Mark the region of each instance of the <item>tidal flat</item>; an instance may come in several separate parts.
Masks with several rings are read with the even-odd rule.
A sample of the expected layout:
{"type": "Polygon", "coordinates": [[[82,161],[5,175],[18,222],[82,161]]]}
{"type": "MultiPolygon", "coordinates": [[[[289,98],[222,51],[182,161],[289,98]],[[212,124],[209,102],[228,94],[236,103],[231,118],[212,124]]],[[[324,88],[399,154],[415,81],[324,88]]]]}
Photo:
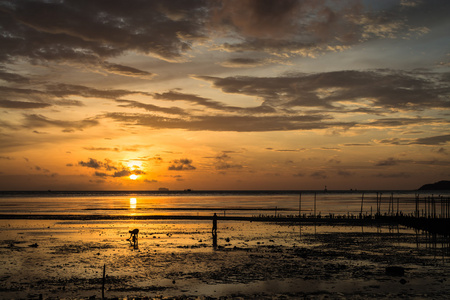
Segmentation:
{"type": "Polygon", "coordinates": [[[401,226],[364,226],[328,225],[324,223],[282,223],[239,221],[220,221],[218,225],[217,244],[214,248],[210,221],[168,220],[0,220],[0,250],[1,276],[0,299],[102,299],[102,292],[106,299],[334,299],[424,298],[446,299],[450,293],[449,237],[431,235],[401,226]],[[128,241],[129,231],[136,228],[140,229],[136,245],[128,241]],[[399,274],[391,273],[386,269],[394,266],[403,271],[399,274]]]}

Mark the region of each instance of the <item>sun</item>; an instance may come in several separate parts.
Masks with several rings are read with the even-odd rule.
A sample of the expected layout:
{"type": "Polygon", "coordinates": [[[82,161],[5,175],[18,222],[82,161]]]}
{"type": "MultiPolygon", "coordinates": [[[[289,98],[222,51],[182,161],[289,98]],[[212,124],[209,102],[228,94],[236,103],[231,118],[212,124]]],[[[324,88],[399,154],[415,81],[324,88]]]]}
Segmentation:
{"type": "Polygon", "coordinates": [[[138,177],[138,175],[133,174],[128,177],[132,180],[136,180],[138,177]]]}

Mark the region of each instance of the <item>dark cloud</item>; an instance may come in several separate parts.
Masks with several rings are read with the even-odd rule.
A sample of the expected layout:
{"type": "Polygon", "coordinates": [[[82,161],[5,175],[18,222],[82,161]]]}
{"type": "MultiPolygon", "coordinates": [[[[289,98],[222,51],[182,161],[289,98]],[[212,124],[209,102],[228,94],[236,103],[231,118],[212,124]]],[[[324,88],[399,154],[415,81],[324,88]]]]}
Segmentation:
{"type": "Polygon", "coordinates": [[[216,170],[224,170],[237,169],[241,169],[244,167],[240,164],[237,164],[232,162],[232,159],[227,153],[223,152],[223,153],[213,158],[215,159],[214,166],[216,170]]]}
{"type": "Polygon", "coordinates": [[[58,84],[49,84],[45,86],[45,90],[44,95],[48,95],[61,98],[69,96],[79,96],[87,98],[95,98],[114,99],[129,95],[138,94],[142,94],[139,92],[127,90],[112,89],[108,89],[102,90],[80,85],[77,85],[60,83],[58,84]]]}
{"type": "MultiPolygon", "coordinates": [[[[361,0],[329,1],[303,0],[226,0],[208,1],[200,0],[170,1],[158,0],[152,1],[130,0],[125,2],[120,0],[102,1],[73,0],[61,1],[23,1],[5,0],[0,3],[0,25],[3,33],[0,37],[0,61],[12,62],[22,57],[36,63],[51,61],[69,61],[73,63],[96,65],[110,72],[128,76],[149,77],[151,73],[124,65],[107,62],[109,58],[116,57],[129,51],[156,56],[163,59],[173,61],[182,59],[183,55],[192,48],[193,43],[221,36],[238,42],[223,43],[222,47],[230,51],[256,50],[270,52],[283,52],[294,55],[311,55],[323,51],[336,51],[365,40],[380,38],[409,37],[426,32],[426,27],[446,18],[441,11],[448,11],[448,4],[444,1],[425,1],[416,7],[412,6],[406,10],[400,5],[391,5],[388,9],[367,13],[361,0]],[[432,11],[437,20],[429,18],[424,25],[417,22],[419,13],[423,17],[422,11],[432,11]]],[[[237,58],[237,63],[246,64],[251,62],[237,58]]]]}
{"type": "Polygon", "coordinates": [[[79,162],[78,165],[90,168],[99,169],[103,167],[104,163],[95,159],[91,158],[88,159],[90,160],[86,162],[82,161],[79,162]]]}
{"type": "Polygon", "coordinates": [[[224,45],[228,50],[265,50],[269,52],[275,50],[288,52],[306,49],[310,50],[326,44],[335,44],[340,45],[355,41],[359,36],[355,34],[357,26],[351,17],[361,12],[362,7],[359,1],[344,1],[343,5],[333,5],[325,1],[317,1],[311,0],[303,1],[289,0],[280,2],[275,0],[262,1],[254,0],[223,0],[214,11],[214,20],[216,24],[225,28],[232,33],[239,35],[244,42],[224,45]]]}
{"type": "Polygon", "coordinates": [[[403,172],[399,172],[397,173],[379,173],[374,175],[374,177],[381,178],[407,178],[411,177],[411,174],[403,172]]]}
{"type": "Polygon", "coordinates": [[[439,148],[436,152],[440,154],[447,155],[448,155],[448,153],[446,149],[441,147],[442,148],[439,148]]]}
{"type": "Polygon", "coordinates": [[[439,135],[441,136],[436,136],[421,138],[419,138],[411,142],[410,144],[430,145],[441,145],[445,144],[450,141],[450,135],[439,135]]]}
{"type": "Polygon", "coordinates": [[[34,109],[45,108],[53,105],[50,105],[52,104],[37,102],[32,102],[16,101],[4,100],[0,100],[0,107],[4,108],[15,109],[34,109]]]}
{"type": "Polygon", "coordinates": [[[146,173],[141,170],[137,169],[125,169],[125,168],[119,171],[113,172],[115,173],[111,176],[114,177],[127,177],[133,174],[138,175],[144,174],[146,173]]]}
{"type": "Polygon", "coordinates": [[[69,60],[87,62],[96,62],[100,59],[117,56],[125,51],[131,50],[142,53],[155,55],[165,59],[172,60],[180,58],[182,54],[191,48],[191,41],[204,38],[205,2],[196,0],[180,1],[126,1],[115,0],[106,2],[69,0],[62,2],[27,1],[3,1],[0,6],[0,24],[4,33],[0,39],[3,51],[0,52],[0,59],[7,60],[14,60],[12,55],[25,57],[34,60],[69,60]]]}
{"type": "Polygon", "coordinates": [[[124,104],[119,105],[119,107],[123,107],[140,108],[147,110],[145,111],[158,112],[172,114],[180,115],[184,115],[188,114],[182,109],[177,107],[164,108],[166,107],[160,107],[152,104],[148,104],[136,101],[128,100],[116,100],[116,102],[121,103],[126,103],[124,104]]]}
{"type": "Polygon", "coordinates": [[[0,69],[0,80],[5,80],[3,81],[10,82],[24,84],[28,84],[30,81],[30,79],[21,75],[13,73],[6,72],[0,69]]]}
{"type": "Polygon", "coordinates": [[[318,179],[326,179],[328,177],[325,171],[319,170],[321,171],[316,171],[310,174],[310,176],[318,179]]]}
{"type": "Polygon", "coordinates": [[[110,118],[116,121],[130,125],[134,125],[147,126],[153,128],[161,128],[184,129],[194,131],[202,130],[209,131],[233,131],[240,132],[263,131],[307,130],[318,129],[324,129],[334,127],[350,128],[354,125],[353,123],[337,122],[323,122],[330,117],[320,115],[264,116],[255,116],[251,115],[245,116],[228,116],[224,115],[214,116],[192,116],[189,118],[173,118],[163,117],[147,114],[106,113],[103,117],[110,118]]]}
{"type": "Polygon", "coordinates": [[[67,97],[74,96],[90,98],[116,99],[128,95],[141,94],[140,92],[114,89],[102,90],[79,85],[63,84],[50,84],[42,83],[38,85],[33,85],[33,88],[23,88],[0,86],[0,91],[3,97],[10,99],[6,100],[0,100],[0,107],[20,109],[46,108],[53,105],[60,106],[84,106],[84,103],[78,100],[67,99],[67,97]]]}
{"type": "Polygon", "coordinates": [[[93,119],[87,119],[79,121],[72,121],[56,120],[50,119],[42,115],[33,114],[29,115],[25,115],[24,125],[23,126],[27,128],[53,127],[57,127],[64,128],[63,132],[70,132],[74,130],[83,130],[83,129],[98,125],[98,121],[93,119]]]}
{"type": "Polygon", "coordinates": [[[192,165],[192,160],[186,158],[184,159],[179,159],[172,161],[172,163],[168,168],[168,170],[179,171],[191,170],[195,170],[196,168],[196,167],[192,165]]]}
{"type": "Polygon", "coordinates": [[[423,124],[440,123],[449,123],[449,121],[444,119],[434,118],[427,118],[418,117],[414,118],[381,118],[372,122],[361,124],[362,126],[381,127],[390,127],[407,126],[411,125],[420,124],[425,125],[423,124]]]}
{"type": "Polygon", "coordinates": [[[47,132],[43,132],[35,130],[33,130],[33,133],[38,134],[49,134],[47,132]]]}
{"type": "Polygon", "coordinates": [[[158,100],[175,101],[184,101],[203,106],[209,108],[217,110],[230,112],[249,113],[271,113],[277,111],[273,108],[268,106],[248,107],[245,108],[233,106],[228,106],[221,103],[220,102],[193,94],[182,93],[178,91],[173,90],[168,92],[162,93],[157,93],[153,94],[153,98],[158,100]]]}
{"type": "Polygon", "coordinates": [[[94,174],[95,176],[102,177],[108,177],[108,174],[103,172],[98,172],[97,170],[94,174]]]}
{"type": "Polygon", "coordinates": [[[221,63],[222,66],[227,67],[242,68],[251,67],[255,67],[264,65],[268,63],[267,61],[263,59],[247,58],[233,58],[228,60],[221,63]]]}
{"type": "Polygon", "coordinates": [[[306,148],[294,149],[275,149],[268,147],[270,148],[266,148],[266,150],[268,150],[278,152],[301,152],[306,150],[306,148]]]}
{"type": "Polygon", "coordinates": [[[414,139],[410,138],[409,139],[401,138],[394,138],[384,139],[378,142],[385,144],[402,145],[431,145],[429,146],[443,145],[450,141],[450,135],[438,135],[440,136],[435,136],[419,138],[414,139]]]}
{"type": "Polygon", "coordinates": [[[337,173],[338,176],[345,177],[350,177],[356,174],[353,174],[355,173],[345,170],[338,170],[337,173]]]}
{"type": "Polygon", "coordinates": [[[113,73],[126,76],[139,77],[145,77],[150,78],[156,75],[149,72],[141,70],[127,66],[105,62],[104,64],[103,62],[103,67],[108,71],[112,73],[113,73]]]}
{"type": "Polygon", "coordinates": [[[366,146],[373,146],[372,144],[356,143],[346,143],[348,144],[343,144],[343,146],[349,147],[353,147],[357,146],[355,147],[366,146]]]}
{"type": "Polygon", "coordinates": [[[398,164],[399,162],[400,161],[396,159],[391,157],[392,158],[389,158],[385,160],[378,161],[375,165],[378,166],[393,166],[398,164]]]}
{"type": "Polygon", "coordinates": [[[119,148],[115,147],[117,148],[101,147],[83,147],[83,149],[91,151],[112,151],[116,152],[120,151],[119,148]]]}
{"type": "Polygon", "coordinates": [[[94,175],[100,177],[125,177],[129,176],[133,174],[138,175],[147,174],[143,171],[140,168],[136,166],[131,167],[127,167],[120,163],[116,163],[109,159],[105,159],[101,161],[90,157],[88,161],[79,161],[77,165],[84,167],[91,168],[96,170],[94,175]]]}
{"type": "Polygon", "coordinates": [[[213,86],[226,93],[239,94],[256,97],[263,100],[265,104],[270,106],[299,107],[313,107],[338,111],[343,108],[341,101],[352,102],[367,107],[367,99],[370,99],[370,105],[374,107],[382,107],[388,109],[416,110],[420,111],[426,108],[450,108],[450,83],[446,78],[449,74],[420,71],[368,70],[370,71],[343,71],[309,74],[303,74],[281,77],[232,77],[222,78],[206,76],[198,76],[197,78],[212,82],[213,86]]]}
{"type": "Polygon", "coordinates": [[[379,141],[379,143],[385,144],[400,145],[408,145],[411,140],[412,139],[398,138],[387,138],[389,139],[384,139],[379,141]]]}
{"type": "Polygon", "coordinates": [[[416,6],[406,8],[398,3],[394,3],[379,10],[374,9],[364,10],[363,1],[351,0],[337,2],[308,0],[298,1],[293,0],[283,1],[269,0],[265,1],[251,0],[226,0],[219,1],[214,10],[214,24],[221,29],[230,37],[238,41],[225,43],[221,46],[229,51],[265,51],[269,53],[284,53],[288,55],[294,55],[313,56],[326,51],[340,51],[355,44],[374,39],[410,38],[424,34],[428,32],[427,26],[431,26],[433,21],[419,22],[417,15],[423,16],[423,11],[434,12],[429,15],[436,15],[439,21],[446,20],[440,11],[443,5],[448,9],[448,4],[443,1],[424,1],[416,6]]]}

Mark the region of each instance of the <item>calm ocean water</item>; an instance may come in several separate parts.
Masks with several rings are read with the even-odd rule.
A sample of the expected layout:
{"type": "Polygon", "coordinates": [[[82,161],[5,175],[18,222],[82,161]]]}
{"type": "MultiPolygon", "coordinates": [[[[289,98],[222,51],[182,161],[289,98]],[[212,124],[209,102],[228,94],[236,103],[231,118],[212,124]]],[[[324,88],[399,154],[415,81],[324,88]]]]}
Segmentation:
{"type": "Polygon", "coordinates": [[[358,215],[362,209],[363,214],[376,214],[376,198],[381,196],[381,213],[398,212],[409,214],[415,210],[415,201],[417,194],[421,200],[433,197],[438,200],[441,196],[448,200],[450,192],[386,191],[352,191],[340,192],[308,191],[296,192],[292,191],[274,192],[263,191],[233,192],[228,191],[200,192],[191,192],[25,192],[0,192],[0,215],[28,215],[32,214],[55,215],[124,215],[210,215],[215,212],[222,215],[235,216],[282,215],[298,215],[300,209],[302,214],[347,214],[358,215]]]}

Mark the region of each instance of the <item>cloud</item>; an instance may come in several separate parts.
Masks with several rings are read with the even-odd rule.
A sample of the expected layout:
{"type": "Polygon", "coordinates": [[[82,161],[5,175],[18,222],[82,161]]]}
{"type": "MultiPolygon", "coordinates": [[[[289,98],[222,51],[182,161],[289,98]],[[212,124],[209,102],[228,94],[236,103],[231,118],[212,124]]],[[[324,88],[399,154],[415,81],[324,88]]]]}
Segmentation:
{"type": "Polygon", "coordinates": [[[327,2],[310,0],[304,1],[288,0],[283,2],[272,0],[267,1],[249,0],[223,0],[214,10],[213,21],[216,26],[228,32],[230,36],[237,35],[242,42],[223,44],[224,48],[232,51],[259,50],[270,52],[274,51],[291,53],[300,52],[304,50],[308,52],[314,49],[328,45],[343,45],[357,40],[358,36],[350,33],[357,32],[357,27],[362,27],[354,23],[351,17],[361,12],[362,7],[358,1],[347,1],[342,5],[333,5],[327,2]]]}
{"type": "Polygon", "coordinates": [[[310,174],[310,177],[313,177],[319,179],[324,179],[328,178],[328,177],[325,171],[321,170],[320,171],[316,171],[310,174]]]}
{"type": "Polygon", "coordinates": [[[144,174],[146,173],[141,170],[137,169],[125,169],[125,168],[119,171],[113,172],[115,173],[111,176],[114,177],[127,177],[133,174],[138,175],[144,174]]]}
{"type": "Polygon", "coordinates": [[[343,146],[350,147],[360,147],[360,146],[364,147],[369,146],[373,146],[372,144],[364,143],[345,143],[347,144],[343,144],[343,146]]]}
{"type": "MultiPolygon", "coordinates": [[[[33,60],[66,60],[90,62],[96,62],[101,59],[117,56],[129,50],[152,55],[169,60],[177,60],[187,51],[191,48],[191,41],[205,38],[204,30],[205,6],[203,1],[134,1],[126,3],[122,1],[92,2],[71,0],[63,2],[5,1],[0,5],[1,25],[5,34],[0,37],[0,42],[3,46],[0,55],[0,59],[7,60],[13,60],[12,53],[33,60]],[[40,48],[34,48],[35,44],[39,44],[40,48]]],[[[115,71],[136,73],[136,70],[126,70],[112,66],[115,71]]]]}
{"type": "Polygon", "coordinates": [[[90,168],[98,169],[103,168],[104,164],[104,163],[95,159],[91,158],[88,159],[90,160],[86,162],[82,161],[78,162],[78,165],[90,168]]]}
{"type": "Polygon", "coordinates": [[[90,151],[113,151],[118,152],[119,150],[119,148],[115,147],[117,148],[101,147],[83,147],[83,149],[90,151]]]}
{"type": "Polygon", "coordinates": [[[378,161],[375,165],[376,166],[393,166],[398,164],[399,162],[400,161],[395,159],[391,157],[385,160],[378,161]]]}
{"type": "Polygon", "coordinates": [[[104,161],[100,161],[90,157],[88,161],[79,161],[77,165],[84,167],[95,169],[94,175],[100,177],[111,177],[116,178],[129,176],[133,174],[138,175],[147,174],[137,166],[129,167],[125,166],[120,163],[116,163],[109,159],[104,159],[104,161]]]}
{"type": "MultiPolygon", "coordinates": [[[[446,108],[450,107],[448,99],[450,95],[450,84],[448,80],[449,73],[430,72],[421,70],[410,71],[382,70],[357,71],[353,70],[306,74],[300,74],[281,77],[261,77],[239,76],[222,78],[207,76],[197,76],[196,78],[211,82],[213,86],[225,93],[246,95],[262,99],[266,105],[270,106],[292,108],[297,107],[327,109],[337,111],[347,108],[345,103],[351,103],[353,109],[357,108],[366,109],[368,104],[374,108],[383,107],[385,112],[390,112],[386,109],[398,109],[414,111],[420,111],[426,108],[446,108]]],[[[364,113],[361,109],[359,112],[364,113]]]]}
{"type": "Polygon", "coordinates": [[[102,65],[107,71],[113,73],[126,76],[139,77],[144,77],[149,79],[155,76],[156,75],[149,72],[141,70],[131,67],[112,63],[104,62],[102,65]]]}
{"type": "Polygon", "coordinates": [[[350,177],[356,174],[353,172],[348,171],[344,170],[338,170],[337,173],[338,176],[345,177],[350,177]]]}
{"type": "MultiPolygon", "coordinates": [[[[169,61],[182,61],[193,45],[220,37],[223,42],[217,47],[231,51],[264,51],[273,54],[281,52],[284,56],[295,55],[314,55],[327,51],[339,51],[368,39],[408,37],[426,32],[427,24],[415,26],[416,16],[424,11],[438,12],[448,9],[446,2],[428,1],[407,6],[405,1],[379,11],[372,9],[368,13],[361,0],[329,1],[303,0],[264,0],[228,0],[208,1],[202,0],[168,1],[161,0],[149,1],[130,0],[125,2],[118,0],[99,2],[71,0],[63,1],[22,1],[7,0],[0,2],[0,26],[4,33],[0,37],[0,61],[13,62],[19,59],[26,59],[33,63],[44,63],[49,61],[68,62],[101,67],[106,71],[127,76],[152,77],[152,73],[123,65],[110,62],[106,60],[130,52],[153,56],[169,61]]],[[[18,76],[10,80],[21,80],[18,76]]],[[[438,19],[446,19],[444,14],[438,19]]]]}
{"type": "Polygon", "coordinates": [[[167,170],[178,171],[195,170],[196,168],[196,167],[192,165],[192,160],[186,158],[184,159],[179,159],[172,161],[172,165],[170,165],[167,170]]]}
{"type": "Polygon", "coordinates": [[[266,150],[278,152],[301,152],[306,150],[306,148],[292,149],[274,149],[270,147],[268,148],[266,148],[266,150]]]}
{"type": "Polygon", "coordinates": [[[437,11],[442,3],[427,1],[418,5],[410,5],[407,10],[405,3],[389,5],[377,11],[376,9],[365,10],[363,1],[351,0],[337,2],[306,0],[301,1],[291,0],[281,2],[274,0],[263,1],[253,0],[224,0],[215,3],[219,3],[213,9],[213,26],[217,31],[222,31],[229,41],[222,44],[222,49],[235,52],[244,51],[264,51],[275,55],[284,56],[302,55],[314,57],[328,51],[341,51],[361,42],[374,39],[409,38],[427,33],[429,30],[425,24],[414,24],[416,20],[416,15],[423,11],[437,11]]]}
{"type": "Polygon", "coordinates": [[[16,101],[4,100],[0,100],[0,107],[14,109],[34,109],[45,108],[53,105],[50,105],[52,104],[37,102],[32,102],[16,101]]]}
{"type": "Polygon", "coordinates": [[[380,127],[390,127],[407,126],[419,124],[445,123],[449,123],[449,121],[444,119],[436,118],[430,118],[417,117],[413,118],[381,118],[377,120],[374,121],[361,124],[361,126],[380,127]]]}
{"type": "Polygon", "coordinates": [[[79,121],[74,121],[54,120],[46,117],[42,115],[32,114],[30,115],[25,115],[25,118],[23,126],[27,128],[53,127],[57,127],[64,128],[64,132],[70,132],[74,130],[81,130],[98,125],[98,121],[93,119],[86,119],[79,121]]]}
{"type": "Polygon", "coordinates": [[[221,152],[223,153],[213,158],[215,159],[214,166],[216,170],[224,170],[237,169],[241,169],[244,167],[240,164],[231,163],[232,159],[226,152],[221,152]]]}
{"type": "Polygon", "coordinates": [[[410,143],[411,144],[430,145],[441,145],[445,144],[450,141],[450,135],[441,135],[439,136],[435,136],[422,138],[418,138],[410,143]]]}
{"type": "Polygon", "coordinates": [[[262,66],[270,62],[266,61],[268,60],[261,59],[249,58],[245,58],[241,57],[243,58],[232,58],[225,61],[220,64],[225,67],[236,68],[246,68],[253,67],[262,66]]]}
{"type": "Polygon", "coordinates": [[[411,177],[411,174],[403,172],[399,172],[397,173],[379,173],[374,175],[373,177],[382,178],[407,178],[411,177]]]}
{"type": "Polygon", "coordinates": [[[30,79],[26,77],[19,74],[12,73],[6,72],[0,69],[0,80],[3,80],[7,82],[11,82],[15,83],[26,84],[30,83],[30,79]]]}
{"type": "Polygon", "coordinates": [[[116,102],[121,103],[126,103],[124,104],[119,105],[119,107],[123,107],[140,108],[147,110],[145,111],[158,112],[170,114],[184,115],[188,114],[182,109],[177,107],[164,108],[166,107],[161,107],[151,104],[146,104],[141,102],[129,100],[116,100],[116,102]]]}
{"type": "Polygon", "coordinates": [[[328,116],[312,115],[256,116],[251,115],[245,116],[229,116],[225,115],[211,116],[192,116],[189,118],[175,118],[163,117],[147,114],[108,113],[105,113],[103,117],[112,119],[118,122],[155,128],[183,129],[193,131],[203,130],[206,131],[230,131],[241,132],[264,131],[308,130],[317,129],[324,129],[334,127],[351,128],[355,123],[337,122],[322,122],[328,120],[328,116]]]}
{"type": "Polygon", "coordinates": [[[380,143],[398,145],[431,145],[429,146],[443,145],[450,141],[450,135],[437,135],[439,136],[434,136],[418,138],[414,139],[410,138],[409,139],[401,138],[394,138],[384,139],[379,141],[380,143]]]}

